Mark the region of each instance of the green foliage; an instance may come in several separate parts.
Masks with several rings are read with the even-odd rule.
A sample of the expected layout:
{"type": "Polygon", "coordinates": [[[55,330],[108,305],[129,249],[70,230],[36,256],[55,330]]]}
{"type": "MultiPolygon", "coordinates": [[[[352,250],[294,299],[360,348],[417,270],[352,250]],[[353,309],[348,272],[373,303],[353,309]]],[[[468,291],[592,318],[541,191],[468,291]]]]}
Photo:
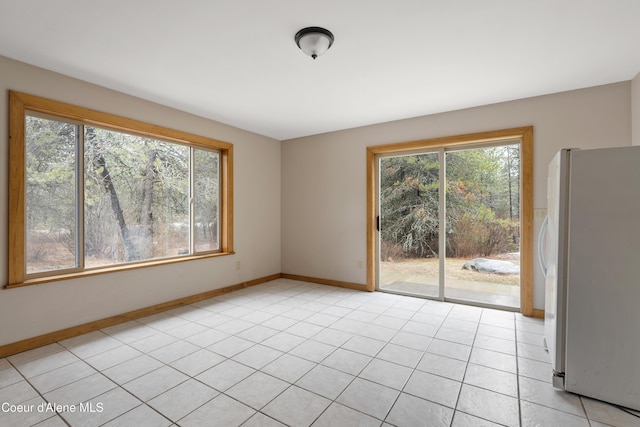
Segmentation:
{"type": "MultiPolygon", "coordinates": [[[[446,228],[447,255],[456,257],[487,256],[497,252],[517,250],[519,241],[519,149],[517,145],[446,152],[446,228]]],[[[439,171],[438,152],[381,159],[380,167],[382,259],[405,257],[437,257],[439,252],[439,171]]]]}
{"type": "Polygon", "coordinates": [[[76,219],[82,214],[83,220],[85,264],[93,266],[178,255],[189,251],[190,197],[194,199],[194,238],[198,250],[217,249],[217,232],[219,189],[219,152],[194,147],[194,165],[191,164],[191,149],[187,146],[111,130],[28,116],[26,124],[26,195],[27,217],[27,255],[29,271],[76,266],[76,219]],[[78,165],[83,165],[84,193],[76,192],[78,165]],[[190,196],[191,167],[198,175],[193,184],[194,194],[190,196]],[[84,195],[84,202],[77,200],[79,194],[84,195]],[[66,255],[60,253],[60,247],[66,248],[66,255]]]}

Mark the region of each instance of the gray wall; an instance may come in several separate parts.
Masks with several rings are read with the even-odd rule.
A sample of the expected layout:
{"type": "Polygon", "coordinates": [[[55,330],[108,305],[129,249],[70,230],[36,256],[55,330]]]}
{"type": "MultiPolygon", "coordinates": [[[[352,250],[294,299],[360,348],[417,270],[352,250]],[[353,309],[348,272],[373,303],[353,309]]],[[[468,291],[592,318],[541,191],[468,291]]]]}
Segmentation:
{"type": "MultiPolygon", "coordinates": [[[[358,262],[366,260],[366,165],[365,150],[367,146],[531,125],[534,125],[534,206],[536,210],[534,232],[536,236],[546,208],[546,176],[547,164],[556,151],[564,147],[577,147],[588,148],[631,145],[630,81],[614,84],[421,117],[284,141],[282,147],[282,225],[282,260],[284,273],[296,274],[364,284],[367,275],[358,262]]],[[[534,270],[534,308],[544,309],[544,287],[536,260],[534,270]]]]}
{"type": "Polygon", "coordinates": [[[235,158],[235,255],[116,273],[13,289],[0,289],[0,345],[179,298],[281,272],[281,199],[281,143],[275,140],[172,109],[5,58],[0,56],[0,133],[3,137],[0,148],[0,287],[7,283],[7,231],[8,91],[14,90],[49,98],[216,139],[233,143],[235,158]],[[241,261],[239,271],[236,267],[237,261],[241,261]]]}

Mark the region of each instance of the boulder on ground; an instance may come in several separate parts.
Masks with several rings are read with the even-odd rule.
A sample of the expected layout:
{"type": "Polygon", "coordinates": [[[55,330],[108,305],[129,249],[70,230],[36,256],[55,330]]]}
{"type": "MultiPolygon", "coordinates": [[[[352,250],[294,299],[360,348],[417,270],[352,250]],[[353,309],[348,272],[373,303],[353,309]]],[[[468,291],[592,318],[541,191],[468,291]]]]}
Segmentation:
{"type": "Polygon", "coordinates": [[[483,273],[506,274],[520,274],[520,267],[510,261],[494,260],[483,258],[476,258],[469,261],[462,266],[462,269],[477,271],[483,273]]]}

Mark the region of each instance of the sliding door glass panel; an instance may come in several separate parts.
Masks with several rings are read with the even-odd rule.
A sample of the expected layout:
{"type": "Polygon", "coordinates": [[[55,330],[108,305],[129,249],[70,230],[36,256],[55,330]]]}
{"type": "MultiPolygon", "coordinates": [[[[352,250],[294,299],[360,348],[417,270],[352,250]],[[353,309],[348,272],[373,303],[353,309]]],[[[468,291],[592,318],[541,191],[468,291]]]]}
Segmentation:
{"type": "Polygon", "coordinates": [[[520,307],[520,144],[446,151],[445,155],[446,169],[446,241],[445,298],[512,307],[520,307]]]}
{"type": "Polygon", "coordinates": [[[440,169],[438,152],[379,158],[379,224],[380,228],[378,289],[382,290],[431,297],[439,297],[439,181],[440,169]]]}

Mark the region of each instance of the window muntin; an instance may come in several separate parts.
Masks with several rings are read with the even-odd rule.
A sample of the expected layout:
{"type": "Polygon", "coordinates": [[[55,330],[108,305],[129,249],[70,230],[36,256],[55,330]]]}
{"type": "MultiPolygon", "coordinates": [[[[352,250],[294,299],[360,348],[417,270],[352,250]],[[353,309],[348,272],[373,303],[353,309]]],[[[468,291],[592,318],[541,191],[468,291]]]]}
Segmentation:
{"type": "Polygon", "coordinates": [[[175,262],[233,253],[232,234],[232,145],[215,140],[15,92],[10,92],[10,144],[9,287],[170,262],[175,262]]]}

